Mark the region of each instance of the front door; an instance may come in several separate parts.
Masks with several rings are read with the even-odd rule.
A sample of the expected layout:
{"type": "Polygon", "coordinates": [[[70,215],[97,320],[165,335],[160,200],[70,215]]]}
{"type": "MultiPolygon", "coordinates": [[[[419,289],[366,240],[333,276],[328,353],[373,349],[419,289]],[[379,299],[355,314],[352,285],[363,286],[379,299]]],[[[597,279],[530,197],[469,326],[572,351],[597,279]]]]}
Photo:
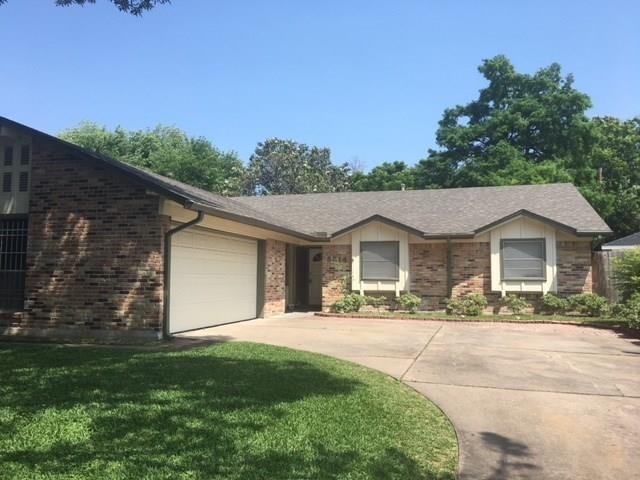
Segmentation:
{"type": "Polygon", "coordinates": [[[308,301],[310,306],[319,306],[322,302],[322,248],[309,248],[309,284],[308,301]]]}

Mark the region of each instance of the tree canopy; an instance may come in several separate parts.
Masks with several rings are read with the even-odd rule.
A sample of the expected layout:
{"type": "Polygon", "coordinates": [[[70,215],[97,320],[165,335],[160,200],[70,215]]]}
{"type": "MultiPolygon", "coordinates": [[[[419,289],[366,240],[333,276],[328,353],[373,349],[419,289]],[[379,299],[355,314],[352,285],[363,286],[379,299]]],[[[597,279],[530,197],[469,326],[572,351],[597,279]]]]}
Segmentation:
{"type": "Polygon", "coordinates": [[[437,188],[570,182],[576,185],[619,237],[640,230],[640,118],[624,121],[610,117],[590,119],[586,113],[592,102],[587,95],[574,89],[572,75],[563,76],[558,63],[541,69],[533,75],[518,73],[506,57],[498,56],[483,62],[479,69],[488,82],[474,101],[445,110],[435,137],[440,149],[430,151],[415,167],[414,175],[416,188],[437,188]]]}
{"type": "Polygon", "coordinates": [[[559,64],[554,64],[531,75],[518,73],[506,57],[498,56],[483,62],[479,69],[488,82],[488,86],[482,89],[477,100],[445,110],[436,133],[436,140],[441,149],[437,151],[430,151],[428,157],[419,163],[417,170],[420,186],[453,187],[555,182],[572,180],[572,172],[593,146],[593,129],[585,112],[591,105],[590,97],[574,89],[572,76],[563,77],[559,64]]]}
{"type": "Polygon", "coordinates": [[[290,140],[272,138],[258,144],[249,161],[247,175],[246,194],[253,195],[296,194],[318,192],[328,192],[345,191],[350,189],[350,169],[347,164],[338,166],[331,163],[330,149],[311,146],[290,140]]]}
{"type": "Polygon", "coordinates": [[[74,128],[63,131],[59,136],[63,139],[88,149],[104,154],[133,165],[144,168],[206,190],[224,195],[238,195],[243,191],[245,171],[242,162],[234,152],[222,152],[206,139],[201,137],[190,137],[178,128],[159,125],[151,130],[129,131],[120,127],[112,131],[91,122],[85,122],[74,128]]]}
{"type": "MultiPolygon", "coordinates": [[[[171,0],[110,0],[120,11],[137,16],[141,16],[144,12],[152,9],[158,5],[171,3],[171,0]]],[[[78,5],[83,6],[87,4],[95,4],[97,0],[55,0],[55,5],[60,6],[65,6],[78,5]]],[[[7,3],[8,0],[0,0],[0,5],[7,3]]]]}
{"type": "Polygon", "coordinates": [[[438,147],[412,167],[401,161],[385,162],[367,173],[331,163],[331,150],[274,137],[258,144],[246,170],[235,154],[221,152],[203,138],[190,138],[178,129],[160,126],[150,131],[129,132],[120,128],[112,132],[90,123],[62,133],[62,137],[81,145],[217,193],[261,195],[345,191],[399,190],[405,188],[441,188],[570,182],[576,185],[619,237],[640,230],[640,117],[624,121],[613,117],[589,118],[586,113],[591,105],[590,97],[575,89],[572,75],[563,75],[559,64],[553,64],[532,74],[519,73],[505,56],[497,56],[483,62],[478,69],[488,82],[474,101],[445,110],[436,133],[438,147]]]}
{"type": "Polygon", "coordinates": [[[611,117],[593,118],[595,145],[585,160],[583,168],[587,171],[576,175],[574,180],[589,201],[616,233],[616,236],[623,236],[640,231],[640,117],[625,121],[611,117]]]}
{"type": "Polygon", "coordinates": [[[415,171],[404,162],[400,161],[396,161],[392,163],[385,162],[373,168],[368,174],[361,172],[355,172],[352,176],[351,182],[353,191],[369,191],[400,190],[403,188],[411,189],[415,187],[415,171]]]}

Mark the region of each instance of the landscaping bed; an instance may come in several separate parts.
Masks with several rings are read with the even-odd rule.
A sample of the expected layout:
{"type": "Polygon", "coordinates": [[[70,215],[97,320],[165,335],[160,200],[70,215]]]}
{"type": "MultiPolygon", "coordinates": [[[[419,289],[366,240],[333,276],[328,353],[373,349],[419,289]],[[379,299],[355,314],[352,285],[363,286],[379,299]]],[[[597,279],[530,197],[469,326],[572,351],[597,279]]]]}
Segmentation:
{"type": "Polygon", "coordinates": [[[627,328],[627,323],[619,319],[603,317],[590,317],[574,315],[558,315],[524,314],[517,315],[505,314],[483,314],[476,316],[451,315],[444,312],[420,311],[414,313],[395,311],[360,311],[348,313],[336,313],[316,312],[315,315],[327,317],[360,318],[402,319],[461,322],[490,322],[513,323],[549,323],[616,327],[627,328]]]}
{"type": "Polygon", "coordinates": [[[457,442],[452,425],[437,407],[408,387],[380,373],[350,363],[315,354],[250,343],[225,343],[178,351],[82,346],[8,344],[0,344],[0,478],[23,479],[277,479],[454,478],[457,470],[457,442]]]}

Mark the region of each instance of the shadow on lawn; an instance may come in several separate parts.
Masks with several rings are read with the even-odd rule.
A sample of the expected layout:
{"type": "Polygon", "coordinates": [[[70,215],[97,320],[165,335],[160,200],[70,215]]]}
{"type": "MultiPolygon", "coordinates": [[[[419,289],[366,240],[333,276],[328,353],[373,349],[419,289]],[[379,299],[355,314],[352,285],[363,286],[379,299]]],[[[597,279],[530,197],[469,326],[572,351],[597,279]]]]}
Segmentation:
{"type": "MultiPolygon", "coordinates": [[[[57,411],[66,416],[58,421],[73,424],[76,418],[85,418],[88,425],[86,438],[75,438],[71,435],[51,439],[35,437],[23,447],[0,451],[0,464],[11,465],[26,478],[35,471],[61,477],[76,475],[86,478],[175,478],[185,475],[191,478],[253,478],[278,479],[301,478],[333,478],[337,472],[346,472],[356,463],[366,463],[374,470],[389,462],[396,462],[397,475],[382,478],[414,478],[419,469],[413,460],[392,449],[374,462],[363,462],[359,452],[338,446],[328,447],[315,435],[301,448],[282,448],[277,439],[259,435],[290,413],[288,404],[317,396],[328,398],[348,394],[361,386],[358,382],[301,360],[289,360],[286,352],[273,359],[261,353],[260,347],[254,347],[257,353],[238,356],[210,353],[224,345],[169,353],[83,347],[21,346],[0,347],[0,407],[17,413],[17,418],[32,420],[57,411]],[[257,448],[246,448],[250,437],[260,444],[257,448]]],[[[24,424],[0,415],[0,441],[23,435],[24,424]]],[[[61,435],[54,426],[51,436],[61,435]]]]}

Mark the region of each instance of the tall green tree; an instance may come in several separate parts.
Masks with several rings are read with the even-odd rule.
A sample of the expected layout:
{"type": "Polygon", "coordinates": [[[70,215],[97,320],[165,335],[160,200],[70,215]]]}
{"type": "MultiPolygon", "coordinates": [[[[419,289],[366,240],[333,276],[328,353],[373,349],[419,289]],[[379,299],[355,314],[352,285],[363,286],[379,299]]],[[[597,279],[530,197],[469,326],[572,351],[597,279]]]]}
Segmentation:
{"type": "Polygon", "coordinates": [[[445,110],[436,135],[440,149],[430,151],[427,157],[419,162],[414,171],[418,188],[432,188],[570,182],[574,183],[618,235],[624,235],[640,229],[640,119],[621,121],[614,118],[587,118],[586,111],[592,105],[589,96],[574,89],[572,75],[563,76],[559,64],[553,64],[531,75],[517,72],[506,56],[497,56],[482,63],[479,70],[489,84],[481,91],[477,100],[445,110]]]}
{"type": "Polygon", "coordinates": [[[519,73],[505,56],[497,56],[483,62],[478,71],[488,80],[488,86],[482,89],[477,100],[445,110],[436,135],[436,140],[441,149],[431,153],[417,165],[418,185],[423,186],[453,187],[570,181],[577,162],[589,152],[593,144],[592,124],[584,112],[592,105],[589,97],[574,88],[572,75],[562,77],[560,65],[553,64],[531,75],[519,73]]]}
{"type": "Polygon", "coordinates": [[[200,188],[223,195],[238,195],[243,191],[245,170],[236,153],[219,151],[208,139],[200,137],[190,137],[178,128],[159,125],[151,130],[131,131],[118,127],[113,131],[91,122],[85,122],[76,127],[64,131],[59,134],[60,138],[83,147],[112,157],[135,166],[141,167],[200,188]]]}
{"type": "Polygon", "coordinates": [[[581,191],[619,236],[623,236],[640,231],[640,117],[624,121],[611,117],[593,118],[595,137],[595,144],[585,163],[588,171],[577,178],[581,183],[581,191]]]}
{"type": "Polygon", "coordinates": [[[347,191],[350,187],[350,169],[347,164],[337,166],[332,163],[329,149],[306,145],[290,140],[272,138],[258,144],[250,159],[247,173],[246,193],[250,195],[295,194],[303,193],[347,191]]]}
{"type": "MultiPolygon", "coordinates": [[[[171,0],[110,0],[120,11],[137,16],[141,15],[146,11],[150,10],[158,5],[171,3],[171,0]]],[[[87,4],[95,4],[97,0],[55,0],[55,5],[60,6],[65,6],[78,5],[83,6],[87,4]]],[[[0,0],[0,5],[7,3],[8,0],[0,0]]]]}
{"type": "Polygon", "coordinates": [[[408,189],[414,188],[415,184],[415,171],[404,162],[400,161],[396,161],[391,163],[387,162],[375,167],[367,174],[360,172],[355,172],[352,177],[352,189],[355,191],[370,191],[399,190],[404,187],[408,189]]]}

